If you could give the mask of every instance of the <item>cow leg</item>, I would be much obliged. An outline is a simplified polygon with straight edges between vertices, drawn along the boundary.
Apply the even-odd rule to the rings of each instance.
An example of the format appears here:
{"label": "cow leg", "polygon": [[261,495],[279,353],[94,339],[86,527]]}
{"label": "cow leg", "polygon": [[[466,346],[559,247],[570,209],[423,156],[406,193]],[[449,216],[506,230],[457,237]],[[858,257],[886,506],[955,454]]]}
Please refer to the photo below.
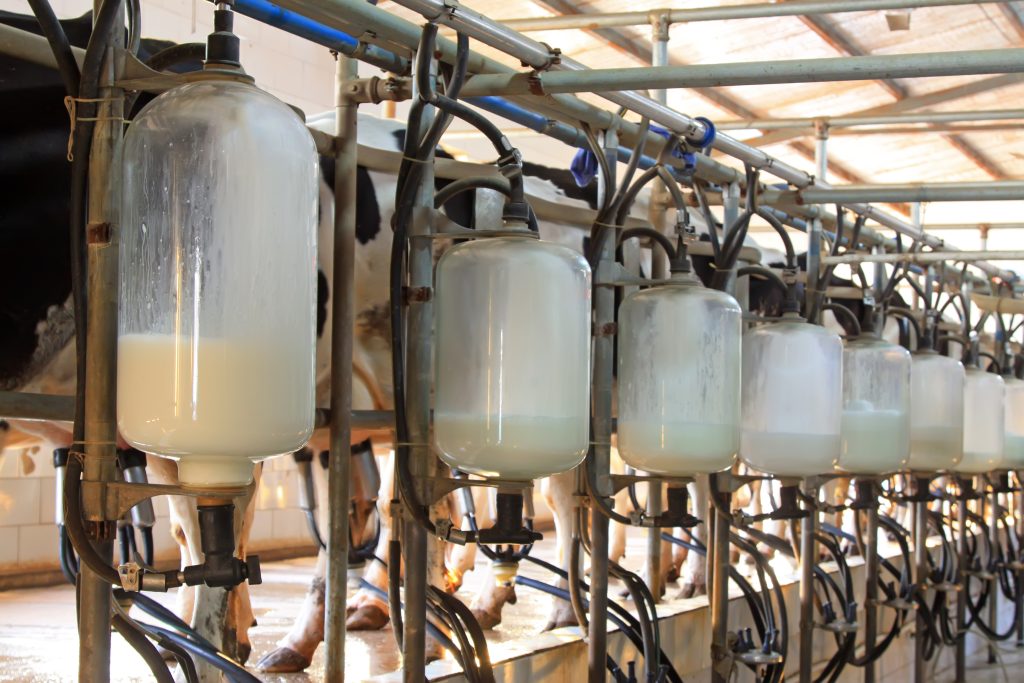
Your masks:
{"label": "cow leg", "polygon": [[[682,575],[683,581],[679,596],[686,598],[707,594],[707,556],[692,552],[687,555]],[[708,520],[709,496],[709,482],[707,476],[701,476],[692,484],[688,486],[690,495],[693,514],[703,520]],[[689,530],[692,538],[706,545],[707,541],[706,524],[699,524]]]}
{"label": "cow leg", "polygon": [[[559,567],[567,572],[570,555],[569,551],[573,516],[577,514],[577,503],[575,499],[576,471],[572,471],[553,475],[541,481],[542,493],[553,514]],[[578,624],[570,602],[553,597],[548,620],[544,630],[550,630],[564,626]],[[568,590],[568,582],[559,576],[555,586],[563,590]]]}
{"label": "cow leg", "polygon": [[[364,630],[379,630],[389,622],[389,610],[387,602],[377,591],[362,586],[348,602],[346,628],[353,631]],[[392,452],[381,472],[381,486],[379,492],[377,513],[380,517],[381,532],[375,551],[375,556],[385,561],[389,560],[388,551],[393,532],[390,502],[393,494],[394,474],[394,455]],[[386,593],[388,586],[387,568],[380,562],[376,560],[369,562],[362,579],[376,589]]]}

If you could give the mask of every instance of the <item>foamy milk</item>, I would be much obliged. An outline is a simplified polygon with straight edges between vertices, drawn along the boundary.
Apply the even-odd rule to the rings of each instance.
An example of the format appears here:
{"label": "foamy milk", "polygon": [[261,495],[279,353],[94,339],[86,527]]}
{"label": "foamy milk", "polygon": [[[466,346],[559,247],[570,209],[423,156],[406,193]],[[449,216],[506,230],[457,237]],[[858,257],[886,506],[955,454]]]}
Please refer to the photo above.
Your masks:
{"label": "foamy milk", "polygon": [[843,410],[841,433],[842,443],[838,467],[845,471],[858,474],[880,474],[901,470],[909,457],[909,417],[907,413],[896,410]]}
{"label": "foamy milk", "polygon": [[911,429],[911,446],[910,469],[918,471],[934,471],[950,469],[958,464],[963,456],[963,435],[961,426],[929,425]]}
{"label": "foamy milk", "polygon": [[140,450],[179,459],[179,477],[188,484],[214,484],[247,483],[252,477],[252,463],[267,457],[297,450],[312,434],[314,411],[312,351],[289,344],[247,340],[150,334],[121,335],[118,342],[118,426],[125,439]]}
{"label": "foamy milk", "polygon": [[667,422],[648,420],[632,420],[624,421],[620,419],[618,426],[618,447],[624,458],[634,467],[656,474],[685,472],[696,473],[720,471],[731,466],[739,445],[739,434],[735,425],[689,423],[677,421]]}
{"label": "foamy milk", "polygon": [[788,477],[807,477],[831,472],[840,449],[840,439],[839,435],[821,434],[763,432],[743,429],[740,450],[742,459],[756,469],[769,474]]}
{"label": "foamy milk", "polygon": [[493,477],[499,473],[504,479],[527,480],[571,469],[580,463],[585,455],[589,444],[588,424],[574,416],[566,418],[508,416],[484,418],[474,415],[435,413],[434,420],[435,440],[439,450],[438,455],[448,464],[468,473]]}

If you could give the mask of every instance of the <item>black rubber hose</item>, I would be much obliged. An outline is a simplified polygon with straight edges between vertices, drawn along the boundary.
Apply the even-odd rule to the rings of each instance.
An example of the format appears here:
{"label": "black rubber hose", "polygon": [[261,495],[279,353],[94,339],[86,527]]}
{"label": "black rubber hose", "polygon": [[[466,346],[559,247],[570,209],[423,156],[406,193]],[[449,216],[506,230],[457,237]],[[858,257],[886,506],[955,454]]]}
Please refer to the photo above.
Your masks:
{"label": "black rubber hose", "polygon": [[70,43],[48,0],[27,0],[54,55],[59,73],[67,95],[73,97],[79,94],[81,74]]}
{"label": "black rubber hose", "polygon": [[68,536],[64,524],[58,525],[58,552],[60,568],[66,580],[72,585],[76,584],[78,571],[79,570],[73,547]]}
{"label": "black rubber hose", "polygon": [[154,566],[155,560],[155,546],[152,527],[141,527],[140,531],[142,538],[142,543],[143,549],[142,553],[145,564],[149,567]]}
{"label": "black rubber hose", "polygon": [[134,55],[138,55],[141,44],[141,13],[140,0],[126,0],[125,6],[128,22],[128,27],[127,50]]}
{"label": "black rubber hose", "polygon": [[860,336],[862,331],[860,322],[855,314],[850,309],[843,305],[835,302],[830,302],[821,307],[823,311],[831,311],[834,313],[842,315],[854,327],[854,337]]}
{"label": "black rubber hose", "polygon": [[788,287],[778,274],[766,267],[755,265],[748,265],[737,270],[737,277],[750,276],[759,277],[766,280],[780,290],[784,296],[788,294]]}
{"label": "black rubber hose", "polygon": [[82,466],[80,457],[73,453],[68,461],[65,472],[65,528],[72,545],[81,559],[91,571],[104,581],[113,585],[120,585],[120,579],[116,570],[105,561],[95,550],[83,527],[80,495]]}
{"label": "black rubber hose", "polygon": [[322,550],[328,549],[320,534],[315,514],[315,510],[310,509],[304,511],[307,524],[308,530],[316,545]]}
{"label": "black rubber hose", "polygon": [[130,646],[143,658],[154,677],[157,683],[174,683],[174,679],[161,655],[154,645],[150,642],[141,628],[119,614],[114,614],[111,619],[112,625]]}
{"label": "black rubber hose", "polygon": [[636,238],[647,237],[660,246],[668,258],[670,262],[674,262],[677,258],[677,254],[675,246],[669,238],[661,232],[652,228],[642,227],[627,229],[621,232],[618,240],[620,245],[631,238]]}
{"label": "black rubber hose", "polygon": [[[456,657],[461,657],[461,653],[458,647],[442,632],[432,623],[428,620],[426,625],[428,633],[439,642],[442,646]],[[389,597],[385,591],[363,579],[360,579],[360,587],[373,593],[380,598],[385,599]],[[399,613],[404,605],[399,601],[398,606],[399,611],[391,614]],[[392,616],[392,622],[395,618]]]}
{"label": "black rubber hose", "polygon": [[389,541],[388,550],[388,561],[386,565],[388,580],[388,588],[386,597],[388,602],[390,618],[393,634],[400,651],[404,650],[402,606],[400,595],[401,577],[401,542],[393,538]]}
{"label": "black rubber hose", "polygon": [[140,592],[129,593],[121,589],[114,589],[114,599],[123,600],[129,600],[142,611],[151,617],[157,619],[177,631],[197,644],[215,652],[217,648],[176,614],[157,601]]}
{"label": "black rubber hose", "polygon": [[140,624],[140,627],[147,631],[165,638],[197,657],[212,665],[223,673],[231,683],[262,683],[259,679],[237,663],[218,652],[211,651],[177,632],[152,624]]}

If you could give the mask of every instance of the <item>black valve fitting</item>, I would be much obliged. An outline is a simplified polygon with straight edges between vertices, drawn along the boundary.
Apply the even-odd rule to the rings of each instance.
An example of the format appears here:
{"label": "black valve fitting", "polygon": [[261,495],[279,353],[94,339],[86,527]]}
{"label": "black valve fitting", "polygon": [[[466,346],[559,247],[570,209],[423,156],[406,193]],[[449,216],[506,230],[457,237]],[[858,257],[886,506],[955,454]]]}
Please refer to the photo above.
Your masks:
{"label": "black valve fitting", "polygon": [[186,567],[182,572],[185,585],[194,585],[204,584],[211,587],[233,587],[245,581],[252,585],[261,584],[260,564],[258,556],[250,556],[243,560],[234,556],[235,549],[234,528],[234,505],[230,503],[215,505],[198,505],[201,547],[205,557],[203,564]]}
{"label": "black valve fitting", "polygon": [[771,519],[776,520],[791,520],[802,519],[810,515],[810,511],[801,509],[798,502],[799,498],[799,486],[795,484],[791,485],[784,485],[780,487],[779,502],[779,506],[771,515]]}
{"label": "black valve fitting", "polygon": [[849,508],[855,510],[866,510],[874,508],[878,506],[878,489],[876,480],[867,478],[861,479],[859,478],[855,480],[855,497]]}
{"label": "black valve fitting", "polygon": [[221,65],[237,68],[241,66],[240,61],[240,41],[237,35],[233,33],[233,12],[230,8],[230,3],[220,1],[214,13],[214,32],[208,35],[207,44],[206,64],[214,66]]}
{"label": "black valve fitting", "polygon": [[669,486],[667,490],[667,510],[655,518],[655,525],[661,527],[691,528],[699,524],[701,520],[690,513],[688,489],[684,484],[680,486]]}
{"label": "black valve fitting", "polygon": [[493,545],[498,544],[523,545],[529,545],[542,538],[541,534],[533,531],[525,526],[523,522],[523,495],[519,493],[509,493],[498,491],[496,498],[496,517],[494,526],[478,531],[476,541],[481,544]]}

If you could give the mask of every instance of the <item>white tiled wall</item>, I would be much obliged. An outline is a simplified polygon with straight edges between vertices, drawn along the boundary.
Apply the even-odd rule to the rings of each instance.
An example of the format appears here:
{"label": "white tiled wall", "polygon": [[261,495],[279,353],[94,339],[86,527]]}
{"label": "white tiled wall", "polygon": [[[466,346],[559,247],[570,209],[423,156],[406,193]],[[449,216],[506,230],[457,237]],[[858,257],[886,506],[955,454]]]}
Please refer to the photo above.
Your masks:
{"label": "white tiled wall", "polygon": [[[42,447],[8,449],[0,454],[0,575],[57,568],[57,534],[54,522],[55,506],[55,481],[51,453]],[[250,540],[250,549],[255,552],[268,549],[311,548],[312,541],[307,528],[304,513],[298,507],[298,477],[291,456],[284,456],[267,462],[257,496],[255,521]],[[154,534],[158,559],[169,560],[178,557],[178,547],[171,536],[166,498],[155,498],[154,507],[157,518]]]}
{"label": "white tiled wall", "polygon": [[[310,115],[333,107],[334,96],[335,60],[327,49],[242,16],[236,16],[235,31],[240,36],[242,63],[260,86]],[[142,0],[142,17],[143,37],[182,42],[204,42],[207,34],[212,30],[213,4],[204,0]],[[77,17],[91,10],[91,0],[50,0],[55,12],[59,18]],[[0,0],[0,10],[30,14],[27,0]]]}

